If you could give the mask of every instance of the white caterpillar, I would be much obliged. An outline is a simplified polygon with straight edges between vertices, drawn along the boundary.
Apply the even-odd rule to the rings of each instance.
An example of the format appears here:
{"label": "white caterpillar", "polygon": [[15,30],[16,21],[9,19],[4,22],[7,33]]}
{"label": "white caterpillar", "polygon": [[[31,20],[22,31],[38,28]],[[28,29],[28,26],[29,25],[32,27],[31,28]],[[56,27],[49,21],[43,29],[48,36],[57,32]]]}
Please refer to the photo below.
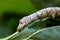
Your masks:
{"label": "white caterpillar", "polygon": [[60,8],[58,7],[48,7],[50,8],[46,8],[38,11],[37,12],[30,15],[22,18],[19,23],[17,30],[19,32],[23,29],[30,23],[38,19],[46,18],[47,17],[52,16],[50,17],[55,18],[55,16],[59,16],[60,14]]}

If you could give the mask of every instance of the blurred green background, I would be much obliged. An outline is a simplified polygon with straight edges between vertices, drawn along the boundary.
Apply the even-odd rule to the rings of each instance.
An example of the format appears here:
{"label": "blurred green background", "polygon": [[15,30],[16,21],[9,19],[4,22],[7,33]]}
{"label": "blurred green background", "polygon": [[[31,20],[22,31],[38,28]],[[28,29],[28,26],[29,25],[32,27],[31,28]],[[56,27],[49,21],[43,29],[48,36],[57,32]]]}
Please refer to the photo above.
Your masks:
{"label": "blurred green background", "polygon": [[16,30],[19,23],[19,20],[23,17],[35,12],[43,8],[50,7],[60,7],[60,0],[0,0],[0,38],[3,38],[8,36],[12,34],[17,31],[18,30]]}

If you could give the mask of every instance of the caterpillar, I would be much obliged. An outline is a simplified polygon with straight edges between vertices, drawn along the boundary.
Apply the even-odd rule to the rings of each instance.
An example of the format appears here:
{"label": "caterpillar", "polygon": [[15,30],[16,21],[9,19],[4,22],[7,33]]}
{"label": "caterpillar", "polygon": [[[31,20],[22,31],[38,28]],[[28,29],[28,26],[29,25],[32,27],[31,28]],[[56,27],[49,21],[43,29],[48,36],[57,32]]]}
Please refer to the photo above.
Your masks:
{"label": "caterpillar", "polygon": [[18,33],[19,32],[25,28],[28,24],[38,19],[42,19],[50,16],[53,18],[57,17],[55,16],[60,16],[60,8],[58,7],[47,7],[49,8],[45,8],[36,12],[32,14],[22,18],[19,22],[19,24],[17,28]]}

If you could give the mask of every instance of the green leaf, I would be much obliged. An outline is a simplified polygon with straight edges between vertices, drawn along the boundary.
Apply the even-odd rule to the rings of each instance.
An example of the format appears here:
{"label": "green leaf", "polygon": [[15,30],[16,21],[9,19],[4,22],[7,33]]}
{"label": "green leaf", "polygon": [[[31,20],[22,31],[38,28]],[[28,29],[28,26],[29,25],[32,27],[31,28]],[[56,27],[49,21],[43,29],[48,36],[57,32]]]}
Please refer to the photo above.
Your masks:
{"label": "green leaf", "polygon": [[30,39],[37,40],[60,40],[60,26],[54,26],[52,27],[39,30],[32,34],[28,37],[24,40],[26,40]]}
{"label": "green leaf", "polygon": [[59,40],[60,38],[60,26],[54,26],[46,28],[46,24],[45,21],[49,18],[47,18],[40,20],[40,19],[35,21],[29,25],[23,30],[19,33],[20,32],[15,32],[15,33],[5,38],[1,39],[2,40]]}
{"label": "green leaf", "polygon": [[[37,20],[29,25],[28,26],[28,27],[24,29],[24,30],[19,33],[15,32],[17,33],[12,34],[12,35],[5,38],[3,39],[8,40],[22,40],[29,36],[30,35],[35,32],[39,29],[42,29],[46,27],[46,25],[44,21],[48,18],[41,20],[39,20],[41,19]],[[35,26],[35,24],[36,24],[36,25]],[[40,27],[40,25],[41,25],[41,26]],[[36,29],[36,27],[37,27],[37,28]]]}

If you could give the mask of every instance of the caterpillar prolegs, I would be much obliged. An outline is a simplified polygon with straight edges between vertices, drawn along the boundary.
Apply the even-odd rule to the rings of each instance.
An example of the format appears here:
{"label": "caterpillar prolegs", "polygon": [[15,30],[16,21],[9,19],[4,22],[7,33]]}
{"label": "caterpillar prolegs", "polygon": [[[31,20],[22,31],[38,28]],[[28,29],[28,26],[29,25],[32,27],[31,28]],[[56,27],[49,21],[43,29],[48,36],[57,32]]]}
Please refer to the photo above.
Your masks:
{"label": "caterpillar prolegs", "polygon": [[55,16],[60,16],[60,8],[58,7],[47,7],[49,8],[45,8],[36,12],[32,14],[22,18],[19,22],[19,24],[17,30],[19,32],[23,29],[30,23],[38,19],[46,18],[47,17],[51,16],[53,18],[57,17]]}

